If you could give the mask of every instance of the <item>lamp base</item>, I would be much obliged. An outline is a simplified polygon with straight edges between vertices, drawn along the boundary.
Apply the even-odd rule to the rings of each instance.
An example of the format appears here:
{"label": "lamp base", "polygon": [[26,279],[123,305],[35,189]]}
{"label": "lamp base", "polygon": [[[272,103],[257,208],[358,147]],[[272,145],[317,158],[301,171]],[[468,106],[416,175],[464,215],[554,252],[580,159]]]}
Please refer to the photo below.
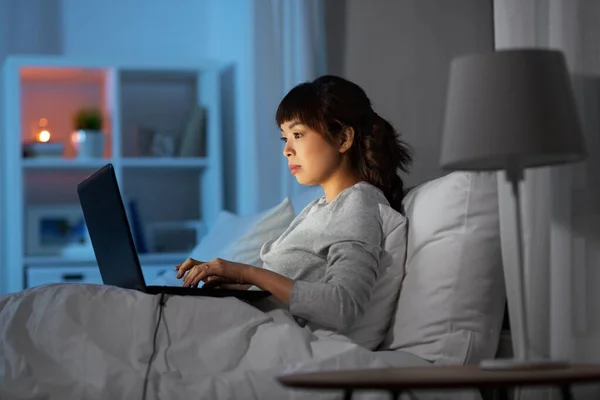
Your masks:
{"label": "lamp base", "polygon": [[538,370],[561,369],[568,368],[570,364],[566,361],[562,360],[544,359],[545,358],[533,359],[499,358],[501,359],[495,359],[483,360],[479,365],[482,370],[497,371],[525,371]]}

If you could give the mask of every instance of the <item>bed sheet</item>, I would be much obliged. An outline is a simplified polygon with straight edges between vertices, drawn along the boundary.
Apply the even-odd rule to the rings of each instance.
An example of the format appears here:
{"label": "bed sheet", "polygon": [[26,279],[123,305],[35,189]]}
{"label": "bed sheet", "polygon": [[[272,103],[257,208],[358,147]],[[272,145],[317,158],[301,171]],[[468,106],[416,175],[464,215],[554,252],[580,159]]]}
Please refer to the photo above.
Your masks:
{"label": "bed sheet", "polygon": [[[342,336],[321,335],[299,326],[286,310],[273,307],[255,307],[234,298],[221,298],[168,296],[156,337],[156,351],[147,381],[147,399],[303,399],[320,400],[341,398],[340,392],[302,391],[284,388],[275,380],[278,375],[295,372],[420,365],[428,364],[414,355],[401,352],[372,352],[350,342]],[[56,284],[33,288],[0,298],[0,399],[142,399],[146,371],[153,349],[154,332],[157,323],[159,296],[104,285]],[[415,392],[415,399],[463,399],[478,398],[475,391],[447,392]],[[388,394],[380,392],[357,392],[356,399],[388,399]]]}

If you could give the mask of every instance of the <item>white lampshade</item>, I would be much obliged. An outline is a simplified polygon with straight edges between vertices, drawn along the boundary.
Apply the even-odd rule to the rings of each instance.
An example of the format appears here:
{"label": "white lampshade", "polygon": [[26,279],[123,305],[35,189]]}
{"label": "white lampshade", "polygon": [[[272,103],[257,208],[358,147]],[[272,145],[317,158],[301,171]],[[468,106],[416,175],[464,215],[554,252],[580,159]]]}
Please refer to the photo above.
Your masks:
{"label": "white lampshade", "polygon": [[441,151],[441,167],[452,170],[501,170],[510,165],[524,168],[580,161],[585,157],[585,146],[564,56],[558,50],[520,49],[465,56],[453,60],[451,64]]}

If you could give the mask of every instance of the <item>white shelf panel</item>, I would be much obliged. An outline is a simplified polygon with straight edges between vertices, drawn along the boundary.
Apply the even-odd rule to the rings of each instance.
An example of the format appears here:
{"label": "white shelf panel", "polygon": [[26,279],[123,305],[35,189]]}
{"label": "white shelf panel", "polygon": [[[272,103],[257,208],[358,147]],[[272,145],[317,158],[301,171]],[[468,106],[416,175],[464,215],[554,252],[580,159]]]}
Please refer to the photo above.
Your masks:
{"label": "white shelf panel", "polygon": [[124,158],[120,163],[123,167],[130,168],[203,168],[209,165],[208,159],[204,158],[172,158],[147,157],[143,158]]}
{"label": "white shelf panel", "polygon": [[112,161],[108,159],[91,159],[87,160],[83,159],[48,158],[47,158],[32,158],[28,159],[22,159],[22,166],[27,169],[98,169]]}
{"label": "white shelf panel", "polygon": [[[24,263],[30,266],[50,266],[50,267],[71,265],[76,264],[89,264],[94,265],[96,262],[95,258],[88,258],[90,257],[81,258],[54,256],[31,256],[24,258]],[[148,253],[139,255],[140,263],[144,265],[172,263],[174,267],[178,263],[185,261],[189,255],[188,253]]]}
{"label": "white shelf panel", "polygon": [[29,256],[23,259],[25,265],[31,266],[57,266],[77,264],[95,264],[96,262],[95,258],[83,257],[73,257],[49,256]]}
{"label": "white shelf panel", "polygon": [[163,58],[159,60],[155,57],[151,57],[144,59],[137,56],[128,60],[123,59],[119,62],[115,62],[114,57],[105,58],[101,57],[96,58],[92,57],[79,58],[75,57],[67,57],[60,55],[13,55],[6,58],[6,62],[11,68],[36,67],[47,69],[50,68],[60,68],[71,69],[75,68],[84,69],[106,69],[142,71],[169,71],[173,70],[178,71],[188,70],[192,71],[205,70],[213,70],[221,68],[226,68],[228,64],[209,59],[200,60],[194,59],[190,60],[167,58]]}
{"label": "white shelf panel", "polygon": [[[203,168],[209,165],[209,161],[205,158],[157,158],[148,157],[144,158],[124,158],[119,162],[123,167],[132,168]],[[114,162],[114,160],[104,159],[78,160],[80,159],[46,158],[22,159],[22,166],[27,169],[98,169],[110,162]]]}
{"label": "white shelf panel", "polygon": [[173,267],[179,263],[183,262],[189,257],[189,253],[185,252],[186,253],[151,253],[143,254],[139,255],[140,263],[144,265],[153,264],[173,263]]}

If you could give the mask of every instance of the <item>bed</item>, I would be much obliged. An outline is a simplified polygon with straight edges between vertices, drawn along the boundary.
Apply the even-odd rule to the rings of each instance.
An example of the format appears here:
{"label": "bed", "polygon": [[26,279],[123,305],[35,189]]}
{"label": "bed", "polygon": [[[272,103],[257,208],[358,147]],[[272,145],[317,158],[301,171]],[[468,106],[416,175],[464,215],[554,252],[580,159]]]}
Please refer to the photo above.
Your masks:
{"label": "bed", "polygon": [[[322,332],[313,332],[298,325],[287,311],[270,305],[269,300],[252,305],[233,298],[170,297],[160,306],[160,297],[103,285],[57,284],[36,287],[0,298],[0,399],[332,399],[341,398],[341,393],[289,390],[277,383],[276,376],[295,372],[439,364],[469,364],[497,356],[505,308],[505,297],[499,238],[496,179],[494,174],[455,172],[411,189],[404,202],[408,224],[403,242],[389,238],[386,249],[401,246],[402,265],[396,265],[395,291],[378,295],[393,307],[374,307],[368,314],[369,321],[385,321],[385,330],[379,329],[373,345],[359,345],[353,338]],[[207,236],[191,254],[194,258],[209,259],[213,256],[259,265],[258,250],[265,239],[278,236],[298,211],[321,193],[312,187],[294,198],[255,215],[241,216],[223,212]],[[411,399],[477,399],[482,397],[478,391],[434,392],[413,392]],[[387,398],[385,393],[363,392],[354,398]],[[173,276],[162,276],[155,284],[171,284]]]}

